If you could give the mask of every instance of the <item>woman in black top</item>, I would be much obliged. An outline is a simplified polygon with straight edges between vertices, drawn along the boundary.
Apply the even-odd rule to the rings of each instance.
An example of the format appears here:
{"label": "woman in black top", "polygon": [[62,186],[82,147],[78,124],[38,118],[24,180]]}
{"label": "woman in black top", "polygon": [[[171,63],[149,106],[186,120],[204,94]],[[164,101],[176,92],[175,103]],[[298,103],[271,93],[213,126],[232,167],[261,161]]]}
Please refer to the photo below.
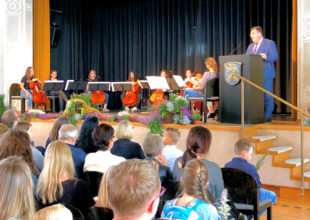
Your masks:
{"label": "woman in black top", "polygon": [[61,203],[68,204],[75,207],[80,210],[84,214],[86,214],[89,208],[95,204],[90,191],[84,181],[74,178],[74,167],[71,150],[66,144],[60,141],[53,141],[49,146],[45,154],[44,166],[39,178],[37,186],[37,194],[38,200],[41,206],[46,206],[57,203]]}
{"label": "woman in black top", "polygon": [[145,159],[145,157],[141,147],[138,143],[131,141],[133,137],[133,127],[131,123],[127,120],[123,120],[118,123],[118,124],[116,128],[116,137],[118,140],[114,142],[111,151],[112,154],[123,157],[127,159],[131,159],[135,158],[140,159]]}
{"label": "woman in black top", "polygon": [[29,87],[29,83],[30,83],[33,78],[34,80],[34,71],[33,67],[28,67],[26,70],[25,75],[22,77],[20,87],[20,94],[23,98],[28,100],[28,110],[31,109],[32,109],[32,93]]}

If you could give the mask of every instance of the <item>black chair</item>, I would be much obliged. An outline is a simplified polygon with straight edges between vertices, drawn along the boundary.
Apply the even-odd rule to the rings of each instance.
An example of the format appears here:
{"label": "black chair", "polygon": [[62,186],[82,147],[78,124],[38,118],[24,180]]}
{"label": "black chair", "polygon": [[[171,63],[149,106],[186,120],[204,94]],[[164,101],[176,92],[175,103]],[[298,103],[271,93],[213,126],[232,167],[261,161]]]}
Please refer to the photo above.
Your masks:
{"label": "black chair", "polygon": [[233,168],[222,168],[222,172],[224,183],[224,187],[227,189],[232,201],[239,212],[248,215],[253,215],[255,220],[259,219],[259,213],[265,209],[267,209],[267,219],[270,220],[272,217],[272,200],[268,199],[261,201],[259,201],[259,190],[256,182],[254,178],[249,174],[241,170]]}
{"label": "black chair", "polygon": [[101,219],[108,220],[112,220],[114,216],[113,211],[111,209],[102,207],[93,207],[89,209],[88,215],[86,219],[89,220],[103,220]]}
{"label": "black chair", "polygon": [[25,111],[25,99],[21,96],[20,95],[20,84],[18,83],[15,83],[11,84],[9,91],[9,108],[12,108],[12,100],[20,100],[21,102],[21,113],[24,113]]}
{"label": "black chair", "polygon": [[203,119],[204,123],[207,123],[207,103],[208,101],[212,102],[219,101],[219,78],[213,78],[215,79],[208,80],[205,87],[205,92],[204,97],[190,97],[188,98],[189,104],[189,109],[191,109],[191,102],[197,101],[195,102],[200,102],[200,106],[201,116],[203,113]]}
{"label": "black chair", "polygon": [[86,171],[85,173],[84,171],[84,176],[83,178],[88,186],[88,187],[91,191],[93,197],[97,196],[98,194],[99,189],[102,177],[103,177],[103,173],[92,171]]}

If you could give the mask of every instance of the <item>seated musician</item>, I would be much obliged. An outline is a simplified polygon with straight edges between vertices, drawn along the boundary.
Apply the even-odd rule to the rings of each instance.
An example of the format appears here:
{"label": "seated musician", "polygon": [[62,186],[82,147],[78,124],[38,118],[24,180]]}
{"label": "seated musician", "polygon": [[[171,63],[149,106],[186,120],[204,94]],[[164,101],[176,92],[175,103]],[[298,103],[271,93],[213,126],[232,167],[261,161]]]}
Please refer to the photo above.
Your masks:
{"label": "seated musician", "polygon": [[[97,77],[96,72],[94,69],[91,69],[88,76],[88,82],[97,82],[99,77]],[[105,100],[104,105],[103,112],[108,112],[110,111],[107,107],[109,99],[109,95],[105,92],[103,93],[105,96]],[[93,94],[91,93],[93,92],[88,90],[88,84],[86,88],[86,93],[91,94]]]}
{"label": "seated musician", "polygon": [[[169,94],[165,91],[164,91],[161,89],[156,89],[152,94],[150,97],[150,100],[154,106],[156,106],[163,102],[164,98],[165,100],[167,96],[168,97]],[[164,77],[167,78],[167,75],[166,70],[162,69],[160,73],[160,77]]]}
{"label": "seated musician", "polygon": [[[59,107],[60,111],[63,111],[64,109],[64,102],[67,102],[68,100],[67,95],[63,92],[65,91],[58,90],[60,91],[48,91],[48,95],[51,96],[58,96],[59,103]],[[50,76],[49,80],[51,81],[55,81],[59,80],[57,78],[57,70],[51,70],[50,75]]]}
{"label": "seated musician", "polygon": [[[219,77],[218,72],[218,66],[216,60],[212,57],[208,57],[207,59],[206,57],[205,63],[207,70],[203,75],[200,85],[198,84],[194,85],[193,88],[187,88],[186,87],[184,96],[186,99],[190,97],[204,97],[205,89],[205,88],[207,81]],[[211,106],[208,106],[209,112],[212,113],[214,112],[214,108],[211,104]]]}
{"label": "seated musician", "polygon": [[192,70],[187,69],[189,70],[186,70],[186,77],[184,81],[186,85],[187,88],[192,88],[194,84],[195,85],[197,83],[194,76],[193,75],[191,71]]}
{"label": "seated musician", "polygon": [[139,73],[136,78],[134,72],[130,71],[128,75],[128,82],[132,82],[133,84],[133,91],[129,91],[122,95],[121,97],[122,103],[123,101],[124,109],[127,111],[137,111],[139,105],[141,101],[141,98],[139,93],[141,88],[140,84],[139,83]]}

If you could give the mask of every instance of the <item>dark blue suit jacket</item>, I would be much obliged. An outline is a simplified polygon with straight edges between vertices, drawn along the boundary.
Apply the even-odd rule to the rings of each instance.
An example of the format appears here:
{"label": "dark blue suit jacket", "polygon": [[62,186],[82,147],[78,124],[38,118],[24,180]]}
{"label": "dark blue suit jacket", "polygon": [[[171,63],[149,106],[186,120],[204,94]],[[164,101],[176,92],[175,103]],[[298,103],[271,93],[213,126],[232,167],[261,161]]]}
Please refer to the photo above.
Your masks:
{"label": "dark blue suit jacket", "polygon": [[[261,53],[265,53],[267,57],[267,58],[264,62],[264,79],[271,79],[275,78],[275,72],[274,63],[278,58],[278,56],[276,46],[274,41],[267,39],[263,38],[262,43],[261,43],[259,48],[256,52],[257,56],[258,55]],[[247,54],[253,54],[253,50],[255,45],[256,44],[252,43],[248,46],[246,53]]]}

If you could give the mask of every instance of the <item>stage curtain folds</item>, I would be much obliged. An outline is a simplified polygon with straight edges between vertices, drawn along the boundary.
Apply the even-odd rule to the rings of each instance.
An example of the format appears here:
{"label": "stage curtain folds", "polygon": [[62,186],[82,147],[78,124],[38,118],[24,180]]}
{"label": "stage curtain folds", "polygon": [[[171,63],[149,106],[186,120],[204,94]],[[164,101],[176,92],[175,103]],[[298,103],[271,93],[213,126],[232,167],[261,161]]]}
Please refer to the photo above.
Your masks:
{"label": "stage curtain folds", "polygon": [[33,0],[33,63],[35,74],[36,78],[37,78],[43,82],[49,78],[50,66],[50,27],[49,4],[49,0]]}
{"label": "stage curtain folds", "polygon": [[[275,41],[278,49],[279,59],[276,64],[277,75],[275,82],[275,94],[291,102],[291,82],[292,8],[292,0],[140,0],[116,0],[112,1],[88,0],[50,0],[51,9],[64,11],[63,14],[52,15],[56,22],[61,27],[58,47],[51,49],[51,67],[58,70],[60,75],[64,79],[86,79],[90,69],[96,69],[102,80],[118,81],[127,79],[128,72],[132,70],[137,73],[141,73],[143,77],[147,75],[158,75],[161,69],[171,70],[175,73],[184,75],[186,69],[197,70],[201,73],[205,72],[204,59],[209,56],[213,56],[218,60],[219,55],[229,55],[236,47],[235,54],[244,54],[250,41],[249,33],[250,27],[258,25],[262,26],[265,37]],[[291,110],[277,103],[277,112],[286,112]]]}

